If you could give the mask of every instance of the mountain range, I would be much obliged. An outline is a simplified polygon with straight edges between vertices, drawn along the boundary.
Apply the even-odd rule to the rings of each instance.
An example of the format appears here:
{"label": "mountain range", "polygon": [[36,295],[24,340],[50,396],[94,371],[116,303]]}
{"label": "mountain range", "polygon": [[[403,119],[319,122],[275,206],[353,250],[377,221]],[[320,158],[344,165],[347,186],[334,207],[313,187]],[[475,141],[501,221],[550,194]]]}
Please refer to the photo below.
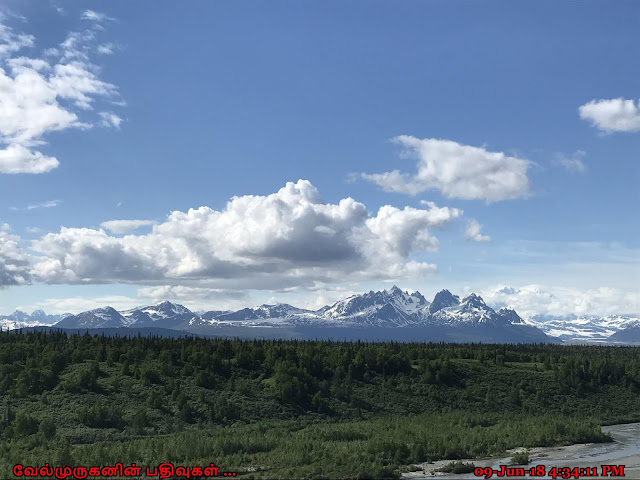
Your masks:
{"label": "mountain range", "polygon": [[47,314],[42,310],[38,309],[29,314],[25,312],[18,310],[9,315],[0,315],[0,328],[3,330],[9,330],[28,327],[46,325],[52,325],[67,317],[71,316],[74,314],[68,313],[53,315]]}
{"label": "mountain range", "polygon": [[[629,328],[640,326],[640,318],[636,315],[608,315],[604,316],[590,315],[579,315],[572,314],[563,316],[543,315],[535,315],[529,318],[529,323],[541,329],[547,334],[561,339],[564,341],[588,341],[599,342],[609,340],[619,341],[618,337],[612,338],[612,336]],[[640,340],[628,340],[631,341],[640,341]]]}
{"label": "mountain range", "polygon": [[156,305],[140,307],[119,312],[110,306],[76,314],[48,315],[39,310],[29,316],[20,311],[4,318],[11,319],[13,328],[46,325],[67,329],[169,329],[207,335],[244,337],[249,338],[317,338],[415,341],[486,341],[537,342],[567,340],[604,340],[612,334],[625,328],[640,325],[640,320],[634,316],[584,317],[546,317],[538,314],[525,322],[514,309],[502,308],[497,311],[488,306],[479,295],[471,294],[461,299],[447,290],[439,291],[431,302],[418,292],[409,293],[395,286],[388,290],[373,291],[353,296],[316,310],[304,309],[281,303],[240,309],[236,311],[214,310],[202,312],[194,312],[181,305],[165,301]]}

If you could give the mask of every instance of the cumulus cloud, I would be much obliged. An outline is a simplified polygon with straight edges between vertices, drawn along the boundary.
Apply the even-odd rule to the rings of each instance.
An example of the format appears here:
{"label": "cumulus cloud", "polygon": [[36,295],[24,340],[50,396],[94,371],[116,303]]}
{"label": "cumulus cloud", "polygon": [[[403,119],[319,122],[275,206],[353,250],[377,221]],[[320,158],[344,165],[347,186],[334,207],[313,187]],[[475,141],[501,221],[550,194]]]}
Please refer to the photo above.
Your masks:
{"label": "cumulus cloud", "polygon": [[579,114],[582,119],[590,122],[595,127],[605,132],[631,132],[640,131],[640,101],[634,104],[634,101],[621,98],[607,99],[593,100],[579,107]]}
{"label": "cumulus cloud", "polygon": [[103,222],[99,225],[109,231],[116,234],[123,234],[128,233],[142,227],[154,225],[156,222],[149,220],[112,220],[110,221]]}
{"label": "cumulus cloud", "polygon": [[[70,129],[86,129],[92,126],[91,122],[81,121],[78,115],[79,111],[91,110],[97,98],[115,98],[118,94],[115,86],[99,78],[96,67],[90,61],[90,57],[95,51],[96,27],[79,32],[71,32],[58,48],[48,48],[40,59],[17,55],[20,50],[33,47],[35,40],[33,36],[15,33],[13,29],[3,24],[0,16],[0,118],[0,173],[16,174],[21,173],[36,174],[49,172],[60,164],[58,160],[41,152],[40,147],[45,143],[44,136],[50,133]],[[105,120],[115,126],[119,125],[119,118],[114,114]]]}
{"label": "cumulus cloud", "polygon": [[574,173],[583,173],[586,171],[586,167],[583,161],[584,155],[585,157],[585,152],[581,150],[578,150],[572,154],[568,155],[562,154],[557,154],[554,160],[554,164],[560,166],[564,168],[568,171]]}
{"label": "cumulus cloud", "polygon": [[529,318],[535,315],[543,315],[562,316],[574,314],[579,316],[588,315],[636,314],[640,305],[640,294],[607,287],[602,287],[582,290],[568,287],[552,287],[534,284],[517,287],[509,286],[501,286],[490,288],[481,293],[487,303],[497,308],[502,307],[512,307],[524,318]]}
{"label": "cumulus cloud", "polygon": [[11,234],[9,226],[5,224],[0,224],[0,288],[12,285],[18,285],[30,282],[29,265],[29,256],[19,247],[19,237]]}
{"label": "cumulus cloud", "polygon": [[501,152],[490,152],[483,148],[464,145],[448,140],[428,138],[424,139],[403,135],[392,140],[404,148],[403,157],[418,159],[417,172],[413,174],[402,173],[396,170],[379,174],[362,174],[363,178],[375,182],[385,190],[413,195],[430,190],[438,190],[447,198],[472,199],[481,199],[492,202],[528,196],[530,187],[526,172],[530,162],[524,159],[508,156]]}
{"label": "cumulus cloud", "polygon": [[55,157],[45,156],[41,152],[29,150],[23,146],[16,144],[12,144],[3,149],[0,147],[0,173],[11,174],[23,173],[36,174],[45,173],[57,168],[59,162]]}
{"label": "cumulus cloud", "polygon": [[465,234],[466,238],[471,241],[478,242],[487,242],[491,241],[491,237],[481,234],[482,225],[478,221],[474,219],[470,219],[467,223]]}
{"label": "cumulus cloud", "polygon": [[267,196],[234,196],[221,212],[208,207],[172,212],[165,222],[153,226],[152,231],[145,235],[110,236],[105,231],[85,228],[62,228],[59,233],[50,233],[32,242],[32,248],[42,255],[32,270],[37,277],[47,283],[135,283],[143,285],[180,285],[232,289],[275,289],[290,286],[312,286],[318,282],[332,283],[350,280],[411,278],[435,271],[435,265],[417,260],[414,255],[437,249],[437,239],[431,235],[429,228],[443,226],[463,213],[459,210],[430,204],[427,209],[382,207],[372,216],[363,204],[347,197],[336,204],[324,203],[315,187],[307,180],[298,180]]}

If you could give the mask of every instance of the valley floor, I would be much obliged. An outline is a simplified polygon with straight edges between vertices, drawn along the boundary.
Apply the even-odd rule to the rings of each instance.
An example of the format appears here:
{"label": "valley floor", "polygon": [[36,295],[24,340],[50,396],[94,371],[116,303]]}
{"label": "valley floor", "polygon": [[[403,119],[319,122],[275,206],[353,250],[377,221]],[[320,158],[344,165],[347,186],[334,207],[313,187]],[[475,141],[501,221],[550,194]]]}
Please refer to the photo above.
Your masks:
{"label": "valley floor", "polygon": [[203,339],[194,338],[118,337],[33,332],[27,333],[0,333],[0,477],[8,478],[14,465],[112,465],[118,462],[152,467],[165,462],[202,467],[215,463],[223,471],[234,471],[244,478],[398,478],[402,466],[446,459],[474,458],[503,455],[510,449],[609,441],[599,428],[600,424],[638,421],[640,417],[640,358],[637,348],[568,346],[543,344],[514,345]]}

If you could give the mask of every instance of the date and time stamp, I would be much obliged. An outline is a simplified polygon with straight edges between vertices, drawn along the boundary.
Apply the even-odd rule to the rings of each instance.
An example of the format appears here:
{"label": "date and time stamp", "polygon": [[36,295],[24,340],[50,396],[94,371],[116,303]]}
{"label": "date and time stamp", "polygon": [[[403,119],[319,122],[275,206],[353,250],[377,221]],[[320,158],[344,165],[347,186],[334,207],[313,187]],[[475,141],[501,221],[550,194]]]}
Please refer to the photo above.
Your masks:
{"label": "date and time stamp", "polygon": [[528,467],[519,467],[502,465],[497,469],[490,467],[476,467],[473,473],[475,477],[487,479],[492,478],[533,478],[572,479],[583,479],[601,477],[625,477],[625,465],[605,465],[586,467],[548,467],[544,465],[536,465]]}

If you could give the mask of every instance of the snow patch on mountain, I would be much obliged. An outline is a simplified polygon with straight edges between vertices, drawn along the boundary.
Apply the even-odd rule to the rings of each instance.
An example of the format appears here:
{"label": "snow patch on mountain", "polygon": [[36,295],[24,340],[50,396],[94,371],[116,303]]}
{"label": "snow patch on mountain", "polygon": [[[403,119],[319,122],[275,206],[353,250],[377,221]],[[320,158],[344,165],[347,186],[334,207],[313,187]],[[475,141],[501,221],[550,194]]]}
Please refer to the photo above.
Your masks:
{"label": "snow patch on mountain", "polygon": [[19,310],[9,315],[0,315],[0,329],[5,330],[42,326],[51,326],[63,319],[73,315],[70,313],[48,315],[42,309],[38,309],[29,314]]}
{"label": "snow patch on mountain", "polygon": [[618,331],[631,327],[640,325],[640,317],[633,315],[609,315],[605,316],[587,315],[583,315],[579,316],[571,314],[562,316],[546,315],[535,315],[530,318],[528,323],[542,330],[549,335],[555,336],[565,340],[574,340],[603,341]]}

